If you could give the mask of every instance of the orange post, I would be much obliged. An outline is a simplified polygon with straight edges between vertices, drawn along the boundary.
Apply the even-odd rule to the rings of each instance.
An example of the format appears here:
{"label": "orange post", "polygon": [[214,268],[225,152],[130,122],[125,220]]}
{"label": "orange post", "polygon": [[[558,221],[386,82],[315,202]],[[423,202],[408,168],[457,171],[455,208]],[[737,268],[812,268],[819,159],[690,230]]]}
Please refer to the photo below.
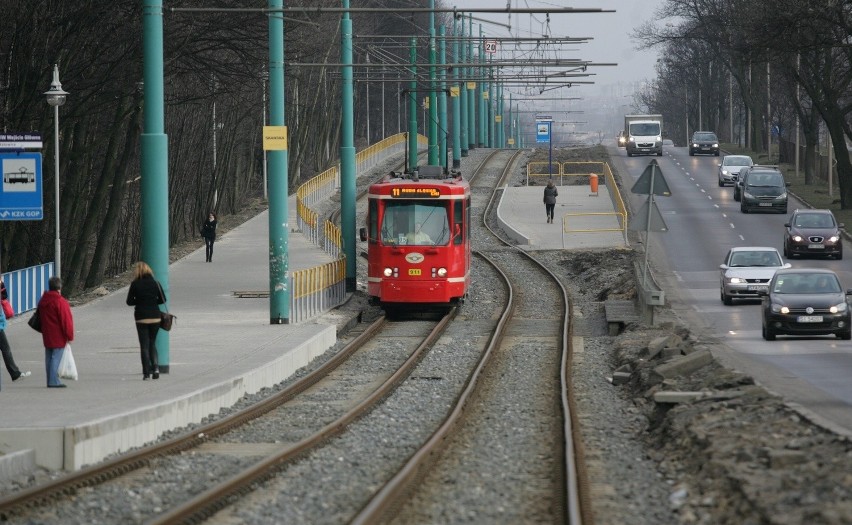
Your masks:
{"label": "orange post", "polygon": [[598,193],[598,175],[593,173],[591,174],[590,175],[590,186],[592,194],[596,196]]}

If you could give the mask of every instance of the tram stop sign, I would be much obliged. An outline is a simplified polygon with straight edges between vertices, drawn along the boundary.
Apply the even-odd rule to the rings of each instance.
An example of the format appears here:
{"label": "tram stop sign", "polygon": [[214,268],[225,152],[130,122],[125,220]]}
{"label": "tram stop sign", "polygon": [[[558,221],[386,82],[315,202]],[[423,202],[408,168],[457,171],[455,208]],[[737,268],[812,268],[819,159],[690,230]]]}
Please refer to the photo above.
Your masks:
{"label": "tram stop sign", "polygon": [[630,191],[636,194],[667,196],[671,196],[671,191],[655,158],[648,165]]}

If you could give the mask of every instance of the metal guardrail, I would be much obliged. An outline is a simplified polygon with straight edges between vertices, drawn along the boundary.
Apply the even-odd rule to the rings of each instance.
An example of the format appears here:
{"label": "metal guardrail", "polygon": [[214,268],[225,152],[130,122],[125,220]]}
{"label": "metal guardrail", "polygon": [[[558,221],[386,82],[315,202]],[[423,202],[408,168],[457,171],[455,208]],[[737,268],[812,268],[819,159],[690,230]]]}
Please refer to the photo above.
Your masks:
{"label": "metal guardrail", "polygon": [[[327,220],[320,224],[318,213],[311,206],[332,196],[340,190],[340,168],[337,164],[301,185],[296,192],[297,210],[297,224],[302,234],[336,260],[317,267],[291,272],[289,279],[291,294],[290,305],[291,321],[295,323],[307,320],[341,304],[345,299],[345,256],[342,250],[342,232],[337,225]],[[356,153],[356,178],[392,156],[404,153],[407,146],[407,134],[401,133],[387,138]],[[428,138],[418,134],[418,147],[428,146]]]}
{"label": "metal guardrail", "polygon": [[3,281],[6,286],[9,300],[16,315],[35,309],[41,296],[49,287],[49,278],[54,275],[54,262],[44,264],[8,272],[2,273]]}
{"label": "metal guardrail", "polygon": [[566,161],[561,164],[560,171],[563,177],[589,177],[593,174],[603,177],[602,184],[606,186],[607,191],[614,208],[613,212],[570,213],[565,216],[588,216],[615,217],[619,227],[569,229],[564,231],[577,232],[627,231],[627,211],[610,167],[608,163],[603,161]]}

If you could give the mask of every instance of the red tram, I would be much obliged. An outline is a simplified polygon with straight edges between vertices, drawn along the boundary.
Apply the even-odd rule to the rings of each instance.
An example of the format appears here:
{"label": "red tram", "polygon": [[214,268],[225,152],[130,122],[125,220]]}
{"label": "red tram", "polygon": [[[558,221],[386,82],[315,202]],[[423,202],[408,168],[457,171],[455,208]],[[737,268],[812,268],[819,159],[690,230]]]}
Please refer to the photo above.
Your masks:
{"label": "red tram", "polygon": [[381,181],[371,185],[368,192],[367,228],[361,229],[361,239],[368,241],[368,293],[373,303],[378,304],[389,314],[444,309],[463,302],[470,284],[470,211],[471,201],[469,185],[457,171],[446,175],[437,167],[421,166],[419,172],[411,175],[391,173]]}

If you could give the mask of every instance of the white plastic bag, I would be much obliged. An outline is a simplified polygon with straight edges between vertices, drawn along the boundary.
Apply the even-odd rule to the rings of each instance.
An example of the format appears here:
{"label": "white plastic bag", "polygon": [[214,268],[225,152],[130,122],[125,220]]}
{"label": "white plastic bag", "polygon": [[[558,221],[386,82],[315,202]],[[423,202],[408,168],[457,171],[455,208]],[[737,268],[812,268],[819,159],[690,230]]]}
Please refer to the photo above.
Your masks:
{"label": "white plastic bag", "polygon": [[70,344],[66,344],[58,369],[58,376],[63,379],[78,380],[78,374],[75,361],[72,352]]}

